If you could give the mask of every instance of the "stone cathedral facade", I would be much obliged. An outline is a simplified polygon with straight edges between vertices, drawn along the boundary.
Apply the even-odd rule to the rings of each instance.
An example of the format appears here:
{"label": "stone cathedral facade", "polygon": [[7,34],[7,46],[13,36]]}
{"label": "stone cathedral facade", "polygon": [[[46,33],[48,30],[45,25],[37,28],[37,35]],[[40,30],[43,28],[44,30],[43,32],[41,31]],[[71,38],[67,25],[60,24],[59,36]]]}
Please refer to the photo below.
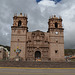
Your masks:
{"label": "stone cathedral facade", "polygon": [[12,32],[11,33],[11,47],[10,56],[10,60],[23,61],[46,61],[59,62],[64,61],[64,30],[62,26],[62,19],[60,16],[59,18],[54,15],[52,18],[51,16],[48,22],[48,30],[49,31],[45,32],[38,30],[32,32],[28,32],[27,21],[28,23],[27,18],[24,14],[24,17],[21,12],[20,15],[15,15],[13,18],[13,26],[11,28]]}

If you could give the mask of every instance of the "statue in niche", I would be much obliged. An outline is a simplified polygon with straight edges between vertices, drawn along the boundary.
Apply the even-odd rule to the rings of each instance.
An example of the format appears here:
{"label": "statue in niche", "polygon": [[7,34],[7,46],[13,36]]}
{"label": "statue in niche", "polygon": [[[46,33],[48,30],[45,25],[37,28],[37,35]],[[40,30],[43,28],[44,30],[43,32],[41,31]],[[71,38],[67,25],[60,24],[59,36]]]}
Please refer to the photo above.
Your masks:
{"label": "statue in niche", "polygon": [[18,49],[13,51],[17,53],[16,54],[18,57],[21,51],[21,49],[17,48]]}

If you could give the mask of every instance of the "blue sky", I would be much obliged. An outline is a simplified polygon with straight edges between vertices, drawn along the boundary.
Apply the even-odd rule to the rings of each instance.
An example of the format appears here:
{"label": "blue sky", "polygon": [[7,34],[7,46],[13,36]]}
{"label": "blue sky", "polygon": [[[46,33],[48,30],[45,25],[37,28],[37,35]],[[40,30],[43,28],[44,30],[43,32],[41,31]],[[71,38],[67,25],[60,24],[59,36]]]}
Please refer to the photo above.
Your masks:
{"label": "blue sky", "polygon": [[[56,2],[60,2],[62,0],[52,0]],[[37,0],[35,1],[40,2],[42,0]]]}

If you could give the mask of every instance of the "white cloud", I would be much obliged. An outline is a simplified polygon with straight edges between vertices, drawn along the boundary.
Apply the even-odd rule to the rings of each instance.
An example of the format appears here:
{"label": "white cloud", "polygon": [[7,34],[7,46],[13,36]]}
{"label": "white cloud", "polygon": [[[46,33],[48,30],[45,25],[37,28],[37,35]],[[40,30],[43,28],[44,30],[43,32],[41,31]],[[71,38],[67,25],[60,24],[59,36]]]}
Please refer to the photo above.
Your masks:
{"label": "white cloud", "polygon": [[55,6],[55,2],[53,1],[47,0],[43,0],[38,3],[39,4],[43,6],[47,6],[45,7],[50,6],[54,7]]}
{"label": "white cloud", "polygon": [[40,8],[41,8],[41,12],[42,12],[48,7],[55,7],[55,2],[53,1],[47,0],[43,0],[38,3]]}

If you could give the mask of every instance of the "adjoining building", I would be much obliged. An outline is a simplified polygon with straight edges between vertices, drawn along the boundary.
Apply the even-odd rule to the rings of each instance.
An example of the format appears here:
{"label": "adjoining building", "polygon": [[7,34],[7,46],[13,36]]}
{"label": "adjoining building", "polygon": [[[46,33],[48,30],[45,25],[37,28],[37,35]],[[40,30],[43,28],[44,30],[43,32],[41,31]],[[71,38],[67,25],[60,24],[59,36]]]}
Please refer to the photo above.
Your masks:
{"label": "adjoining building", "polygon": [[0,60],[7,60],[9,57],[9,50],[8,52],[7,48],[5,48],[2,46],[0,46]]}
{"label": "adjoining building", "polygon": [[55,14],[52,18],[51,16],[48,22],[48,30],[49,31],[45,32],[38,30],[32,32],[28,32],[27,21],[28,23],[27,18],[28,17],[24,15],[24,17],[21,12],[19,16],[15,15],[13,18],[13,26],[11,28],[12,32],[11,33],[11,47],[10,56],[10,60],[14,60],[19,61],[19,60],[26,61],[50,61],[54,62],[52,61],[56,62],[65,61],[64,58],[64,30],[62,26],[62,19],[61,17],[57,18]]}

